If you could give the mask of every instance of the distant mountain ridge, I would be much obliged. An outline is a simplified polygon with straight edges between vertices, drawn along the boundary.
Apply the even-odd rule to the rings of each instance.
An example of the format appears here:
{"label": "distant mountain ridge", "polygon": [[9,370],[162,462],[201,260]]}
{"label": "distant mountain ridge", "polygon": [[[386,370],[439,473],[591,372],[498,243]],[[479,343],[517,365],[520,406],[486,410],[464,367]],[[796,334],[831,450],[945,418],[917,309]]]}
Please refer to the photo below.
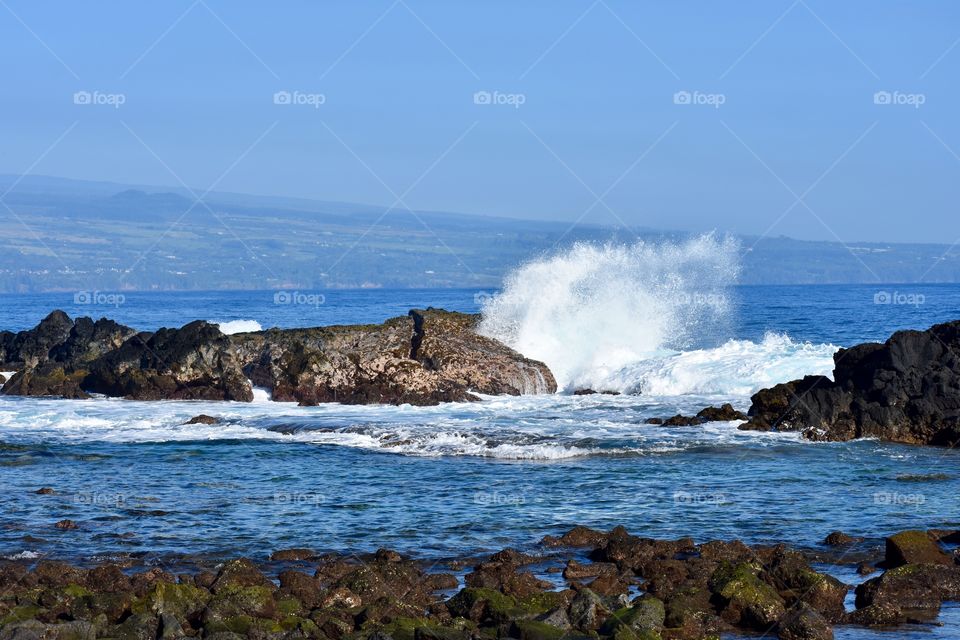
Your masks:
{"label": "distant mountain ridge", "polygon": [[[84,181],[42,176],[0,176],[0,193],[7,192],[0,213],[8,219],[0,227],[0,292],[76,291],[81,290],[178,290],[387,287],[498,287],[505,273],[523,261],[573,242],[630,242],[639,237],[647,241],[679,240],[692,234],[643,228],[622,229],[593,224],[533,221],[442,212],[390,210],[383,206],[213,192],[199,204],[188,189]],[[923,282],[960,282],[960,250],[945,245],[925,244],[807,242],[781,237],[769,238],[743,237],[743,284]]]}

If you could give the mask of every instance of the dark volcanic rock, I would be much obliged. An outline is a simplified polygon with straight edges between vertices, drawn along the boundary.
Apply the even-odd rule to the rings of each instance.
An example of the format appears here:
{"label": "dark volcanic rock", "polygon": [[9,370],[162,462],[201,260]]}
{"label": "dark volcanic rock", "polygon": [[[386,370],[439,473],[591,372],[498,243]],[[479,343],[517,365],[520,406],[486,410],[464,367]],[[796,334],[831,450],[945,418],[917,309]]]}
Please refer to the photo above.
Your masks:
{"label": "dark volcanic rock", "polygon": [[251,401],[253,397],[251,386],[244,375],[229,338],[221,332],[218,326],[204,321],[194,321],[179,329],[161,329],[152,334],[144,333],[128,338],[122,346],[91,363],[90,372],[83,383],[86,390],[117,397],[141,400],[176,399],[187,400],[224,400]]}
{"label": "dark volcanic rock", "polygon": [[515,395],[554,392],[557,384],[545,364],[528,359],[498,341],[476,334],[479,316],[426,309],[381,324],[283,330],[278,329],[226,336],[217,326],[198,320],[179,328],[140,333],[109,320],[71,319],[61,311],[54,312],[33,329],[18,333],[0,332],[0,365],[19,371],[1,387],[4,394],[85,398],[94,393],[139,400],[180,399],[252,401],[252,384],[269,388],[274,400],[310,405],[327,402],[358,404],[386,403],[427,405],[441,402],[476,400],[474,393]]}
{"label": "dark volcanic rock", "polygon": [[198,424],[211,425],[218,424],[221,420],[218,418],[204,414],[200,414],[193,417],[184,423],[186,425]]}
{"label": "dark volcanic rock", "polygon": [[753,396],[749,422],[739,428],[749,430],[801,431],[809,439],[841,441],[864,437],[874,437],[895,442],[952,446],[960,442],[960,320],[935,326],[925,331],[899,331],[883,344],[870,343],[839,351],[835,356],[834,381],[822,376],[811,376],[762,390]]}
{"label": "dark volcanic rock", "polygon": [[937,564],[911,564],[888,570],[880,576],[867,581],[856,588],[856,605],[858,609],[875,605],[881,605],[901,609],[938,610],[943,601],[960,599],[960,566],[948,566]]}
{"label": "dark volcanic rock", "polygon": [[748,416],[733,408],[731,404],[727,403],[719,407],[708,407],[698,412],[697,417],[712,422],[748,420]]}
{"label": "dark volcanic rock", "polygon": [[861,537],[850,536],[841,531],[834,531],[827,535],[824,541],[825,545],[834,547],[841,546],[848,546],[862,541],[865,539]]}

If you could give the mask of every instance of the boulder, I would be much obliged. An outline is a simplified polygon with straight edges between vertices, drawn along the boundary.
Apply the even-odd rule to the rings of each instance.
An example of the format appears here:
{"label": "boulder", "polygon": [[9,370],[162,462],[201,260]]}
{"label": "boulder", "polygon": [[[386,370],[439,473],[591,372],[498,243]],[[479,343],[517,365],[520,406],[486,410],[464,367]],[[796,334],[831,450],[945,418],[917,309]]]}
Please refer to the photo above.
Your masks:
{"label": "boulder", "polygon": [[748,422],[739,427],[746,430],[801,431],[808,439],[836,441],[873,437],[892,442],[953,446],[960,441],[960,320],[937,325],[925,331],[901,331],[894,334],[883,344],[869,343],[838,351],[834,357],[833,380],[823,376],[810,376],[762,390],[753,396]]}
{"label": "boulder", "polygon": [[952,565],[953,561],[925,531],[903,531],[886,539],[886,550],[883,568],[891,569],[908,564],[937,564]]}
{"label": "boulder", "polygon": [[856,587],[856,605],[857,609],[878,605],[904,610],[938,610],[943,601],[960,599],[960,566],[948,566],[940,564],[909,564],[888,570],[878,577],[869,580]]}
{"label": "boulder", "polygon": [[796,610],[791,611],[781,623],[778,632],[778,640],[833,640],[834,634],[829,622],[815,610],[806,606],[802,606]]}

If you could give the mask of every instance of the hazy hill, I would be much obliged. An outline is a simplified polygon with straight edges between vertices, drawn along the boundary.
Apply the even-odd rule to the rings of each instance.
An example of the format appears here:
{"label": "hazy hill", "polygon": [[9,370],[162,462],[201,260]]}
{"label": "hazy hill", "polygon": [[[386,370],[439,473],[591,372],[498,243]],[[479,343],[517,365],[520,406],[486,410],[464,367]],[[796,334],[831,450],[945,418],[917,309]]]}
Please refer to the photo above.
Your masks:
{"label": "hazy hill", "polygon": [[[624,230],[584,223],[571,230],[568,223],[529,221],[437,212],[409,212],[368,205],[224,193],[210,193],[200,205],[187,190],[39,177],[0,176],[0,194],[9,190],[0,209],[0,291],[164,289],[391,287],[497,287],[507,269],[532,256],[575,241],[630,241],[638,235],[644,239],[679,238],[684,234],[643,229]],[[748,284],[787,283],[960,282],[960,251],[942,245],[806,242],[781,237],[759,239],[744,236],[743,282]]]}

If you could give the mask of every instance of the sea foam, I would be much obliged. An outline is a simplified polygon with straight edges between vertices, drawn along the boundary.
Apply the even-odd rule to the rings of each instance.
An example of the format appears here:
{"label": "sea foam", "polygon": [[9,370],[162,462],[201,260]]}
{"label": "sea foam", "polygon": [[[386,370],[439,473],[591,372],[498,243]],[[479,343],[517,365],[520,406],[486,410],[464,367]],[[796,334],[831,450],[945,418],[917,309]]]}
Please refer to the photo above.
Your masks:
{"label": "sea foam", "polygon": [[729,340],[734,305],[730,292],[738,274],[738,246],[733,240],[707,235],[676,243],[617,245],[576,244],[565,250],[525,263],[507,276],[502,292],[485,302],[480,333],[503,341],[527,356],[545,362],[556,376],[560,390],[571,391],[580,388],[657,395],[714,394],[749,394],[760,388],[807,374],[830,374],[835,346],[798,343],[785,336],[769,335],[760,342]]}

